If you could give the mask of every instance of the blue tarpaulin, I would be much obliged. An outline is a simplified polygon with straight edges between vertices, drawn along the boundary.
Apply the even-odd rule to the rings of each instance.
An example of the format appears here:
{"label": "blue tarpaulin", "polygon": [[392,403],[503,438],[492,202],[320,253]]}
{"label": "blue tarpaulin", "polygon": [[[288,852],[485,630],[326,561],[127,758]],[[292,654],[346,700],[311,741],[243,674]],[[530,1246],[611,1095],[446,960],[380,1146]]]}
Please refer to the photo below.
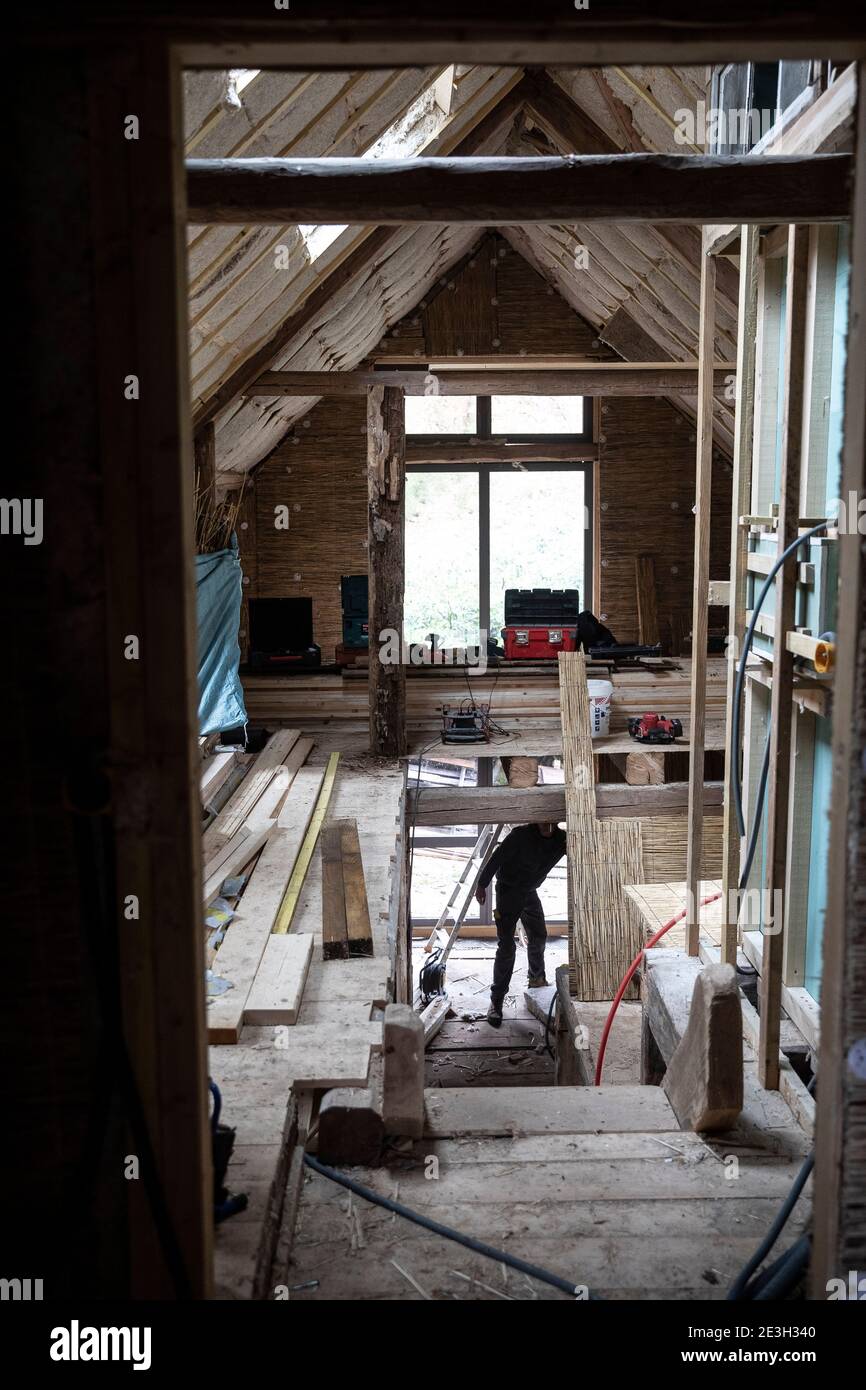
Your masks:
{"label": "blue tarpaulin", "polygon": [[210,554],[195,556],[198,642],[199,732],[203,735],[235,728],[248,722],[239,675],[240,652],[238,640],[242,592],[242,574],[236,540],[232,537],[232,548]]}

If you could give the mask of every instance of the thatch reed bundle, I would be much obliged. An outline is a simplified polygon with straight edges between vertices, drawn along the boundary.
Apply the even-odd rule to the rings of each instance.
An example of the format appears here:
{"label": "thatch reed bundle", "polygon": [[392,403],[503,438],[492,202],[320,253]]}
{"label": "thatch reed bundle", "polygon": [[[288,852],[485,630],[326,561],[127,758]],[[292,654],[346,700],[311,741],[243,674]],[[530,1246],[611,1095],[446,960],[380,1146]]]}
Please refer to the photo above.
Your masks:
{"label": "thatch reed bundle", "polygon": [[210,487],[196,487],[195,498],[195,529],[196,553],[200,555],[213,553],[228,548],[233,533],[236,529],[244,493],[243,485],[237,491],[231,492],[218,500]]}

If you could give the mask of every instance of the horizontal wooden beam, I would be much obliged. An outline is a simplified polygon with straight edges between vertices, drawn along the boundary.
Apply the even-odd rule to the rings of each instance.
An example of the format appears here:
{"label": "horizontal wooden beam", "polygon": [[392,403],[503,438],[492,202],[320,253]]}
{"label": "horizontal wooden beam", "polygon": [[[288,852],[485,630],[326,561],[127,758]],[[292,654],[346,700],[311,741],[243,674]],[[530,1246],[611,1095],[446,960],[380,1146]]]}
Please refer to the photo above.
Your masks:
{"label": "horizontal wooden beam", "polygon": [[[542,395],[612,395],[645,396],[666,395],[672,393],[697,394],[697,370],[689,366],[674,365],[670,366],[593,363],[570,369],[540,370],[439,370],[435,371],[387,369],[340,372],[302,371],[276,371],[262,374],[246,392],[246,396],[340,397],[365,395],[372,386],[399,386],[407,396],[440,396],[533,394]],[[730,388],[732,368],[721,367],[714,371],[714,392],[721,393]]]}
{"label": "horizontal wooden beam", "polygon": [[622,154],[589,156],[430,158],[396,160],[336,159],[187,160],[188,221],[198,224],[399,224],[454,223],[484,226],[573,221],[717,223],[733,219],[740,223],[842,221],[849,215],[851,158],[843,154],[780,157]]}
{"label": "horizontal wooden beam", "polygon": [[[519,355],[500,353],[451,355],[441,354],[426,360],[415,355],[394,351],[375,356],[371,360],[373,367],[380,369],[444,372],[529,371],[550,371],[579,370],[585,367],[611,371],[626,370],[638,364],[609,356],[599,357],[595,354],[553,353],[540,354],[526,353]],[[646,363],[647,369],[666,368],[697,370],[696,361],[676,362],[655,359]],[[735,367],[735,363],[716,363],[720,367]],[[604,352],[604,344],[599,347]]]}
{"label": "horizontal wooden beam", "polygon": [[484,463],[518,464],[538,462],[559,463],[595,462],[598,458],[599,450],[596,444],[577,441],[572,443],[557,441],[518,444],[479,441],[468,444],[450,444],[422,443],[406,445],[406,465],[436,465]]}
{"label": "horizontal wooden beam", "polygon": [[[862,28],[850,0],[824,0],[823,5],[782,5],[776,0],[729,0],[722,17],[715,11],[675,0],[658,0],[650,7],[632,0],[612,0],[578,9],[559,0],[536,0],[530,7],[510,0],[437,0],[437,5],[402,11],[392,3],[318,0],[315,6],[251,7],[239,0],[177,0],[171,7],[148,0],[130,0],[122,7],[91,3],[86,7],[97,12],[101,26],[126,37],[135,20],[148,22],[181,43],[180,55],[188,66],[273,66],[310,71],[321,68],[362,69],[451,62],[488,65],[691,64],[845,57],[862,53]],[[60,13],[50,27],[50,40],[56,44],[64,28]]]}
{"label": "horizontal wooden beam", "polygon": [[[516,824],[557,822],[565,819],[565,786],[558,783],[529,788],[496,787],[492,788],[408,787],[407,822],[420,826],[434,826],[472,824]],[[671,815],[681,810],[685,814],[688,802],[688,783],[677,783],[655,786],[630,786],[625,784],[601,783],[596,786],[596,807],[599,818],[645,818]],[[704,784],[704,810],[711,811],[722,806],[723,788],[719,781]]]}
{"label": "horizontal wooden beam", "polygon": [[727,0],[723,13],[677,0],[656,0],[651,7],[636,0],[612,0],[578,9],[559,0],[535,0],[532,5],[506,0],[437,0],[437,4],[402,10],[390,0],[317,0],[317,4],[250,5],[248,0],[128,0],[120,7],[101,0],[83,0],[74,6],[52,7],[50,26],[37,8],[27,13],[23,38],[33,49],[59,49],[84,36],[91,47],[129,47],[146,39],[174,43],[184,67],[271,68],[309,72],[321,69],[356,70],[451,64],[567,66],[648,64],[677,65],[796,59],[844,59],[863,55],[864,45],[859,9],[848,0],[823,0],[822,4],[780,5],[779,0]]}

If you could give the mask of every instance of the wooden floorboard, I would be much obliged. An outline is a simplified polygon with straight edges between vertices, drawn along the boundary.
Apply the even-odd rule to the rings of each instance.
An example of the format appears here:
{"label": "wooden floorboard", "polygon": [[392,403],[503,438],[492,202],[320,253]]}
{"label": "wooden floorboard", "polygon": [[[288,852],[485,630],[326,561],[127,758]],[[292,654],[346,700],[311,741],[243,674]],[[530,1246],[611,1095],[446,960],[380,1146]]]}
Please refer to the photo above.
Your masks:
{"label": "wooden floorboard", "polygon": [[507,1088],[428,1090],[425,1095],[426,1133],[438,1137],[459,1135],[558,1134],[598,1133],[603,1131],[666,1132],[678,1126],[665,1094],[657,1087],[623,1086],[583,1087],[549,1087],[516,1095]]}
{"label": "wooden floorboard", "polygon": [[[477,1238],[548,1269],[603,1298],[668,1299],[720,1299],[769,1226],[802,1158],[797,1153],[775,1158],[761,1149],[735,1149],[741,1171],[737,1182],[727,1177],[728,1142],[707,1143],[702,1137],[672,1129],[659,1133],[551,1134],[518,1137],[420,1140],[415,1159],[395,1157],[390,1167],[350,1170],[356,1180]],[[291,1267],[292,1282],[317,1281],[302,1298],[385,1300],[527,1300],[560,1298],[566,1295],[451,1243],[350,1194],[325,1178],[313,1174],[303,1193]],[[799,1203],[779,1245],[784,1249],[803,1229],[809,1210],[808,1194]]]}

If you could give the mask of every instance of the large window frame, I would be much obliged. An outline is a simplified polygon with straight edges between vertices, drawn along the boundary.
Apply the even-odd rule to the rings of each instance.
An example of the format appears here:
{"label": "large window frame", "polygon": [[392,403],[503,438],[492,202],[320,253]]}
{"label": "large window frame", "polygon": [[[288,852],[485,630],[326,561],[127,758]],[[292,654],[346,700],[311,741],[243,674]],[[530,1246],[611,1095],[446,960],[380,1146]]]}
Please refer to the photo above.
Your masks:
{"label": "large window frame", "polygon": [[[505,463],[444,463],[423,463],[407,465],[406,472],[439,475],[454,473],[475,473],[478,478],[479,547],[478,591],[479,595],[479,630],[490,633],[490,476],[494,473],[512,473],[515,466]],[[591,462],[577,461],[573,463],[535,461],[520,464],[521,471],[548,473],[553,472],[582,473],[584,505],[589,522],[585,529],[583,590],[580,595],[581,608],[592,610],[593,596],[594,530],[594,467]]]}
{"label": "large window frame", "polygon": [[[569,433],[492,433],[492,396],[479,394],[476,399],[476,430],[469,434],[407,433],[407,444],[440,445],[445,455],[449,444],[467,445],[492,443],[568,445],[572,443],[577,446],[593,442],[594,409],[592,397],[582,397],[583,430]],[[487,462],[450,462],[444,458],[442,462],[407,464],[406,473],[477,473],[479,483],[479,630],[490,632],[490,477],[493,472],[508,473],[514,470],[514,464]],[[529,472],[580,472],[583,476],[584,505],[589,524],[585,528],[584,551],[584,590],[580,596],[582,608],[592,610],[593,598],[595,512],[594,484],[595,470],[592,462],[578,459],[572,462],[536,460],[519,464],[520,469]]]}

